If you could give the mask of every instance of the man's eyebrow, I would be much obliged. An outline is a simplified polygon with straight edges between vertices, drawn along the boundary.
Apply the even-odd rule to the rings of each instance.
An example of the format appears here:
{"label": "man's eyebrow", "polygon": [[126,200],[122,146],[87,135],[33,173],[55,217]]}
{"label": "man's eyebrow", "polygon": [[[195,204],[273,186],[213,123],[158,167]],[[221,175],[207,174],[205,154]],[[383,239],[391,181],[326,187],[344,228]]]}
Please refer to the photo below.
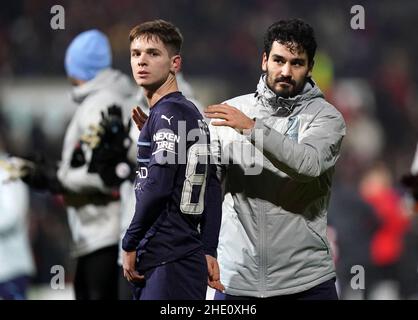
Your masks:
{"label": "man's eyebrow", "polygon": [[144,51],[148,53],[156,52],[160,53],[161,51],[160,49],[156,48],[146,48],[145,50],[141,50],[137,48],[131,48],[130,51],[133,52],[137,52]]}
{"label": "man's eyebrow", "polygon": [[273,54],[272,57],[278,59],[286,59],[282,56],[277,54]]}
{"label": "man's eyebrow", "polygon": [[147,48],[145,51],[149,53],[152,52],[156,52],[160,53],[162,51],[157,48],[154,48],[150,47],[152,48]]}
{"label": "man's eyebrow", "polygon": [[306,62],[306,59],[302,58],[295,58],[290,60],[293,62],[304,63]]}
{"label": "man's eyebrow", "polygon": [[[291,58],[290,61],[293,62],[305,63],[306,61],[306,59],[305,58],[297,57],[295,58]],[[272,56],[274,59],[278,59],[287,60],[286,58],[282,56],[277,54],[273,54]]]}

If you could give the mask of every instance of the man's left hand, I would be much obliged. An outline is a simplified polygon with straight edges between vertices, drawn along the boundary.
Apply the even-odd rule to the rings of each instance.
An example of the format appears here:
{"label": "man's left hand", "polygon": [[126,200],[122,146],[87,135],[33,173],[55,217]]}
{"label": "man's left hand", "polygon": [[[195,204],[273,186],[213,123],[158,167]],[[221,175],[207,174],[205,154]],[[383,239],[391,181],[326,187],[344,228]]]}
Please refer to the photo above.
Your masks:
{"label": "man's left hand", "polygon": [[252,129],[255,125],[255,121],[247,116],[242,112],[236,108],[226,104],[218,104],[216,105],[212,105],[207,107],[204,112],[206,117],[209,118],[221,119],[224,121],[213,121],[211,124],[215,126],[228,126],[236,130],[241,133],[245,130],[247,131]]}
{"label": "man's left hand", "polygon": [[8,176],[4,182],[14,181],[16,180],[24,177],[30,173],[30,171],[34,169],[35,165],[34,163],[25,159],[17,157],[11,157],[7,159],[0,159],[0,168],[7,172]]}
{"label": "man's left hand", "polygon": [[123,259],[123,268],[124,276],[128,281],[133,282],[139,282],[144,281],[145,277],[137,272],[135,268],[136,260],[136,251],[129,252],[123,251],[122,255]]}
{"label": "man's left hand", "polygon": [[134,121],[138,129],[139,130],[141,131],[146,122],[148,118],[148,115],[144,113],[142,109],[138,106],[136,106],[133,110],[132,108],[131,117]]}
{"label": "man's left hand", "polygon": [[219,266],[216,258],[215,258],[210,255],[206,255],[206,258],[208,270],[208,284],[210,287],[222,292],[226,289],[224,287],[223,285],[220,281],[220,275]]}

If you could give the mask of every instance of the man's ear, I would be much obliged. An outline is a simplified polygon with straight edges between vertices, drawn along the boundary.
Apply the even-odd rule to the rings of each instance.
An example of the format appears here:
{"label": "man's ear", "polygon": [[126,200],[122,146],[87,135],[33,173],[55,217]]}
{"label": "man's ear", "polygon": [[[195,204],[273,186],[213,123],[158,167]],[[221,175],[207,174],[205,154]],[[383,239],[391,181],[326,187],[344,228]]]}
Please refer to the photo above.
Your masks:
{"label": "man's ear", "polygon": [[307,76],[310,77],[312,77],[312,73],[314,64],[315,61],[313,59],[311,63],[310,63]]}
{"label": "man's ear", "polygon": [[171,59],[171,66],[170,71],[174,73],[178,73],[181,70],[182,60],[180,55],[174,55]]}
{"label": "man's ear", "polygon": [[264,52],[262,57],[262,61],[261,68],[262,66],[262,71],[266,72],[267,70],[267,62],[268,58],[266,52]]}

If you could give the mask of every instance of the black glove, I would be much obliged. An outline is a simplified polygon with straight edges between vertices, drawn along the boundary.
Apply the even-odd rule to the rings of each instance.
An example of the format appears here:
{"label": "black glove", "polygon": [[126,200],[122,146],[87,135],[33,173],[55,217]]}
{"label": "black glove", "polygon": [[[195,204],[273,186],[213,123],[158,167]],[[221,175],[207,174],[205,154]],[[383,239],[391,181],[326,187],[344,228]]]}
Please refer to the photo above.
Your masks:
{"label": "black glove", "polygon": [[413,196],[416,202],[417,200],[418,202],[418,175],[408,174],[409,175],[404,175],[401,179],[401,183],[406,187],[411,190]]}
{"label": "black glove", "polygon": [[33,157],[29,157],[27,164],[22,169],[25,173],[20,179],[33,188],[42,191],[49,191],[54,194],[59,194],[64,192],[64,189],[61,183],[58,179],[57,175],[58,167],[56,163],[51,161],[46,160],[42,155],[36,155]]}
{"label": "black glove", "polygon": [[100,127],[97,133],[99,140],[97,144],[93,148],[92,158],[87,171],[93,173],[98,173],[107,186],[117,186],[130,177],[134,171],[133,166],[127,159],[128,150],[132,142],[129,136],[130,121],[127,126],[123,123],[122,110],[120,106],[114,105],[107,108],[107,114],[101,112],[102,119],[99,125]]}
{"label": "black glove", "polygon": [[83,166],[86,162],[83,150],[82,149],[82,142],[80,141],[76,146],[74,149],[71,160],[70,165],[71,167],[76,168]]}

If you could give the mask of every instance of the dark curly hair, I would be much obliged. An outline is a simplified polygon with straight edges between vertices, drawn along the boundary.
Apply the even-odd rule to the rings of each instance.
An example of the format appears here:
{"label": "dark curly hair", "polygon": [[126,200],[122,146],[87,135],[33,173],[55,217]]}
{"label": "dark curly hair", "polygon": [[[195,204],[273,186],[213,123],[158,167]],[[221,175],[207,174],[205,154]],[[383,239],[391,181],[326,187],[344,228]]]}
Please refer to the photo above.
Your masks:
{"label": "dark curly hair", "polygon": [[293,53],[306,51],[308,58],[308,62],[311,66],[317,46],[313,29],[309,24],[300,19],[291,19],[289,20],[281,20],[271,25],[268,29],[264,37],[264,51],[268,57],[269,55],[274,41],[278,41],[279,43],[284,45]]}

